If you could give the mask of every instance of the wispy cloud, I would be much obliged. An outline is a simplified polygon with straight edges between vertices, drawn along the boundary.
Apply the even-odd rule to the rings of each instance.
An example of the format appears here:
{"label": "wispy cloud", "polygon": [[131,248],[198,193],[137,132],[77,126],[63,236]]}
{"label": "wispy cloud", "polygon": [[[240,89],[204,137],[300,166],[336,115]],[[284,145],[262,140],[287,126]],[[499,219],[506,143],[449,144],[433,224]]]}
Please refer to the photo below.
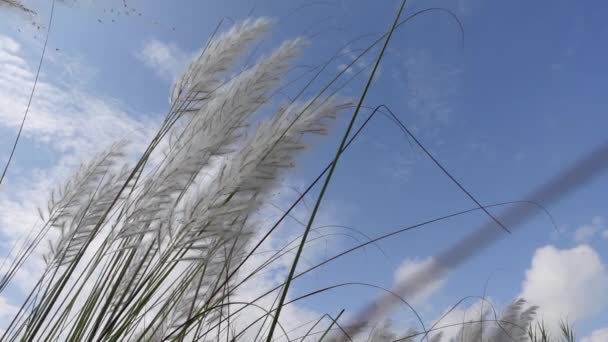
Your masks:
{"label": "wispy cloud", "polygon": [[191,59],[193,55],[180,49],[175,43],[166,43],[156,39],[152,39],[145,42],[142,47],[141,50],[136,52],[136,57],[146,65],[153,69],[157,74],[157,75],[166,80],[171,81],[180,73]]}
{"label": "wispy cloud", "polygon": [[398,184],[403,184],[408,182],[411,178],[415,169],[414,165],[417,158],[416,156],[411,154],[407,154],[402,151],[397,151],[391,154],[390,162],[383,166],[380,170],[385,174],[390,177]]}
{"label": "wispy cloud", "polygon": [[[586,224],[579,227],[575,230],[573,238],[575,242],[580,243],[586,243],[591,241],[600,231],[602,229],[606,227],[605,220],[600,216],[595,216],[590,224]],[[605,230],[602,234],[606,234]]]}
{"label": "wispy cloud", "polygon": [[[47,143],[53,148],[63,151],[84,147],[90,148],[120,137],[132,137],[139,140],[154,123],[147,120],[150,124],[134,119],[132,113],[116,100],[88,93],[80,87],[73,87],[73,84],[64,84],[50,83],[47,76],[43,74],[38,82],[36,92],[24,130],[25,137],[39,142]],[[12,129],[18,127],[21,122],[35,75],[30,64],[21,57],[22,46],[10,37],[0,36],[0,105],[0,120],[3,126]],[[72,74],[76,71],[71,69]]]}
{"label": "wispy cloud", "polygon": [[420,125],[431,127],[448,124],[452,121],[452,117],[456,104],[455,100],[460,93],[459,88],[461,70],[453,65],[445,64],[433,57],[430,50],[421,48],[417,49],[411,48],[402,53],[403,61],[403,75],[399,74],[394,76],[403,80],[406,92],[405,97],[408,109],[421,120]]}
{"label": "wispy cloud", "polygon": [[581,342],[603,342],[608,341],[608,327],[606,328],[600,329],[593,331],[589,337],[586,337],[581,340]]}

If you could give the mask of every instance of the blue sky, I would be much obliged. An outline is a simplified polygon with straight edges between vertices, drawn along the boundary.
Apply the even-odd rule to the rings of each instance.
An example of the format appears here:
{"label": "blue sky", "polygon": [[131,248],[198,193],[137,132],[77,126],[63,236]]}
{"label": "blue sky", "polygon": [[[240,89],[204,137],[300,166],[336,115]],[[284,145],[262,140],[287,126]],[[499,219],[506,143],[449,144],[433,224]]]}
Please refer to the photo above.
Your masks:
{"label": "blue sky", "polygon": [[[464,25],[464,46],[457,23],[443,12],[428,12],[397,31],[366,101],[365,106],[388,105],[466,188],[485,204],[523,199],[526,193],[603,141],[608,124],[606,90],[608,86],[608,25],[605,20],[608,7],[603,1],[484,2],[477,0],[439,1],[408,1],[406,14],[430,7],[445,7],[455,12]],[[29,219],[23,215],[36,215],[27,199],[44,197],[43,190],[102,143],[121,135],[143,140],[168,109],[168,89],[171,81],[224,17],[223,29],[249,15],[276,17],[274,32],[255,48],[252,59],[289,37],[310,35],[310,46],[290,76],[295,78],[309,66],[321,64],[352,39],[366,34],[349,47],[312,89],[319,89],[363,48],[389,27],[400,1],[229,0],[164,2],[128,1],[127,15],[122,0],[65,2],[57,3],[41,79],[41,98],[35,96],[30,118],[0,196],[0,231],[6,236],[4,249]],[[463,296],[483,294],[485,282],[490,277],[487,293],[501,307],[523,293],[535,297],[529,299],[574,319],[581,337],[608,326],[608,209],[606,205],[607,176],[603,175],[558,203],[548,207],[562,233],[556,233],[548,217],[541,214],[451,274],[431,295],[416,302],[425,319],[432,320]],[[350,226],[371,236],[475,206],[468,198],[385,117],[377,117],[342,159],[323,208],[323,221]],[[479,212],[411,231],[379,244],[387,256],[372,248],[345,258],[300,281],[297,293],[338,282],[362,281],[390,287],[400,266],[418,263],[438,253],[487,219]],[[32,73],[40,56],[50,2],[34,0],[24,2],[39,13],[33,26],[30,19],[0,6],[0,38],[4,68],[14,65]],[[29,91],[28,77],[8,76],[3,73],[0,115],[0,158],[5,160],[24,108],[24,97]],[[315,143],[288,180],[299,187],[307,186],[330,158],[347,123],[347,114],[340,119],[329,137]],[[369,289],[347,288],[300,304],[308,309],[323,312],[347,308],[354,311],[376,294]],[[330,241],[316,252],[331,255],[353,243],[347,239]],[[343,96],[357,96],[361,91],[369,68],[344,89]],[[354,73],[370,65],[378,50],[374,50],[354,67]],[[300,80],[280,95],[293,96],[304,83]],[[414,324],[412,316],[402,311],[393,318]],[[16,303],[19,290],[0,303]],[[563,286],[550,283],[549,274],[564,282]]]}

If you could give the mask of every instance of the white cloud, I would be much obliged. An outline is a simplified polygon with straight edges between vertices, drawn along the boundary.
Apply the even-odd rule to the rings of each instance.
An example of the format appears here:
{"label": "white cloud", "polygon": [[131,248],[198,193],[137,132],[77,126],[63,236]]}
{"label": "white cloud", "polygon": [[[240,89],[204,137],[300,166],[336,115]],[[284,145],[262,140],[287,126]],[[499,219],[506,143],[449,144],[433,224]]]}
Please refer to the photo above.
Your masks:
{"label": "white cloud", "polygon": [[575,230],[574,235],[574,240],[578,243],[583,243],[588,242],[598,233],[599,229],[599,227],[592,225],[583,225]]}
{"label": "white cloud", "polygon": [[17,312],[18,308],[18,307],[9,303],[4,296],[0,296],[0,319],[4,320],[8,319]]}
{"label": "white cloud", "polygon": [[172,43],[167,43],[154,39],[145,42],[141,51],[136,52],[136,57],[157,73],[163,79],[171,81],[180,73],[191,59],[192,56],[182,50],[176,45]]}
{"label": "white cloud", "polygon": [[526,277],[522,284],[522,290],[520,296],[528,300],[531,304],[540,306],[539,315],[549,324],[555,324],[562,318],[572,322],[592,317],[608,307],[608,271],[597,252],[591,247],[587,245],[580,245],[574,248],[561,250],[553,246],[549,245],[544,247],[537,249],[533,257],[530,269],[526,270]]}
{"label": "white cloud", "polygon": [[[91,147],[95,147],[119,137],[129,137],[140,141],[156,123],[148,119],[140,121],[133,118],[125,107],[114,100],[90,94],[79,87],[70,87],[74,84],[61,85],[49,83],[43,73],[37,84],[35,93],[24,130],[24,135],[36,142],[49,144],[53,148],[59,151],[66,151],[78,149],[91,153]],[[20,57],[21,47],[15,40],[5,36],[0,36],[0,105],[0,121],[2,126],[13,129],[18,128],[23,117],[35,76],[32,68],[27,61]]]}
{"label": "white cloud", "polygon": [[601,229],[601,228],[605,226],[604,219],[599,216],[593,218],[591,224],[588,224],[581,226],[574,231],[574,240],[578,243],[586,243],[592,240]]}
{"label": "white cloud", "polygon": [[601,328],[603,329],[599,329],[592,332],[591,335],[582,339],[581,342],[604,342],[608,341],[608,328]]}
{"label": "white cloud", "polygon": [[0,323],[0,334],[5,332],[4,331],[4,322],[9,322],[12,318],[18,311],[19,309],[20,308],[12,304],[10,304],[4,296],[0,296]]}
{"label": "white cloud", "polygon": [[20,48],[20,45],[15,41],[9,37],[4,36],[0,36],[0,51],[5,51],[9,54],[14,54],[18,52]]}
{"label": "white cloud", "polygon": [[[433,260],[431,256],[424,259],[408,259],[403,262],[394,273],[394,283],[397,284],[409,278],[413,274],[420,271],[422,269],[429,267]],[[427,285],[426,289],[413,298],[404,298],[412,304],[420,304],[427,300],[431,296],[445,285],[446,278],[441,278]]]}

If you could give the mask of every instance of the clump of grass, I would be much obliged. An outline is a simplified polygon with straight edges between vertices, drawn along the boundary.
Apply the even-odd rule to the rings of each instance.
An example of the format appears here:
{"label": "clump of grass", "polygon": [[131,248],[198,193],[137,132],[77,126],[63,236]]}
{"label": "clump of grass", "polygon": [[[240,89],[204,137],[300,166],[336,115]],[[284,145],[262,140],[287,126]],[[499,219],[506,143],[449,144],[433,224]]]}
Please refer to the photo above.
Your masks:
{"label": "clump of grass", "polygon": [[[307,147],[304,136],[326,134],[330,123],[348,103],[330,96],[292,102],[281,105],[254,129],[249,128],[251,115],[270,104],[273,92],[286,76],[290,64],[299,54],[306,43],[300,38],[285,42],[272,53],[236,75],[228,75],[241,54],[270,28],[272,20],[261,18],[239,23],[226,32],[212,39],[173,86],[171,93],[171,111],[146,151],[134,165],[118,167],[125,159],[121,152],[122,143],[115,144],[85,164],[61,187],[52,193],[48,208],[39,211],[45,227],[28,241],[10,268],[16,272],[42,240],[48,229],[57,229],[58,238],[49,240],[49,247],[44,256],[46,270],[3,335],[6,340],[63,339],[192,339],[207,335],[206,328],[224,318],[223,306],[230,305],[230,296],[234,296],[236,278],[232,276],[247,259],[252,237],[258,233],[255,214],[275,186],[277,177],[295,164],[296,156]],[[6,284],[13,276],[5,275]],[[211,172],[211,180],[204,178]]]}
{"label": "clump of grass", "polygon": [[410,342],[427,340],[433,342],[441,342],[446,341],[443,334],[442,329],[460,326],[457,334],[446,342],[577,342],[573,327],[565,321],[559,321],[559,333],[558,337],[552,337],[544,323],[535,321],[536,313],[539,308],[535,306],[526,306],[525,300],[520,299],[506,307],[503,313],[499,316],[494,312],[486,309],[473,319],[465,320],[460,323],[444,325],[440,322],[453,310],[448,311],[442,318],[437,321],[426,331],[420,332],[413,328],[409,328],[405,333],[399,335],[395,333],[390,321],[385,321],[381,324],[371,328],[367,341],[372,342]]}
{"label": "clump of grass", "polygon": [[[235,301],[234,296],[241,285],[291,250],[280,250],[250,274],[241,274],[242,267],[291,209],[256,243],[263,231],[255,217],[276,185],[279,176],[295,165],[299,153],[307,147],[305,136],[326,134],[339,112],[351,106],[350,102],[325,94],[342,72],[313,98],[292,100],[277,107],[254,128],[252,116],[272,104],[274,92],[288,74],[289,67],[305,46],[304,40],[298,38],[284,43],[273,52],[236,75],[229,75],[246,49],[270,29],[272,21],[266,18],[244,21],[210,40],[172,87],[170,94],[171,110],[140,159],[130,164],[121,151],[123,142],[113,145],[82,166],[63,186],[53,192],[47,208],[39,211],[44,226],[21,247],[0,284],[3,291],[14,275],[44,239],[47,230],[58,230],[58,238],[48,240],[44,272],[2,336],[2,340],[132,340],[136,341],[249,339],[256,323],[258,331],[254,339],[273,341],[275,328],[281,330],[282,337],[289,338],[279,319],[283,307],[315,293],[287,302],[287,292],[292,281],[321,265],[395,233],[371,240],[297,274],[295,270],[315,219],[315,215],[339,158],[363,127],[349,136],[392,33],[402,22],[398,14],[389,32],[362,53],[366,53],[385,38],[383,47],[334,158],[312,185],[328,174],[305,231],[296,248],[296,257],[285,282],[256,299],[246,302]],[[509,306],[499,319],[484,312],[478,321],[464,322],[458,336],[450,341],[549,341],[544,327],[531,328],[537,307],[525,308],[521,299]],[[421,333],[411,330],[403,337],[396,336],[387,325],[371,330],[369,341],[414,341],[417,337],[432,342],[442,341],[441,327],[436,325]],[[332,340],[330,330],[351,338],[339,321],[342,311],[320,333],[320,340]],[[260,308],[265,314],[251,323],[234,318],[246,307]],[[270,308],[261,307],[255,301],[280,290],[278,304]],[[563,322],[561,331],[568,342],[575,341],[573,330]],[[478,207],[445,218],[476,210],[488,211],[475,200]],[[301,340],[314,335],[311,329]],[[366,124],[381,106],[366,119]]]}

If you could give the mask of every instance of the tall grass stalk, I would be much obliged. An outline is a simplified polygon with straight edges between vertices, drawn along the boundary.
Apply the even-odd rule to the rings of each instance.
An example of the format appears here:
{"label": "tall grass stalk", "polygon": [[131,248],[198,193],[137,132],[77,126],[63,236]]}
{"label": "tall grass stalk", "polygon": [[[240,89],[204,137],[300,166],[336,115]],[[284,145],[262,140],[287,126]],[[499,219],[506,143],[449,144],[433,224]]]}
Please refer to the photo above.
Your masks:
{"label": "tall grass stalk", "polygon": [[267,337],[267,342],[271,342],[275,328],[277,323],[290,286],[297,266],[309,233],[311,229],[322,201],[338,162],[362,105],[369,90],[372,82],[385,51],[396,28],[407,0],[403,0],[393,23],[388,33],[383,46],[378,56],[362,93],[347,128],[337,149],[336,154],[321,189],[314,207],[312,211],[303,235],[297,252],[286,280],[277,308],[277,312],[272,322],[270,330]]}

